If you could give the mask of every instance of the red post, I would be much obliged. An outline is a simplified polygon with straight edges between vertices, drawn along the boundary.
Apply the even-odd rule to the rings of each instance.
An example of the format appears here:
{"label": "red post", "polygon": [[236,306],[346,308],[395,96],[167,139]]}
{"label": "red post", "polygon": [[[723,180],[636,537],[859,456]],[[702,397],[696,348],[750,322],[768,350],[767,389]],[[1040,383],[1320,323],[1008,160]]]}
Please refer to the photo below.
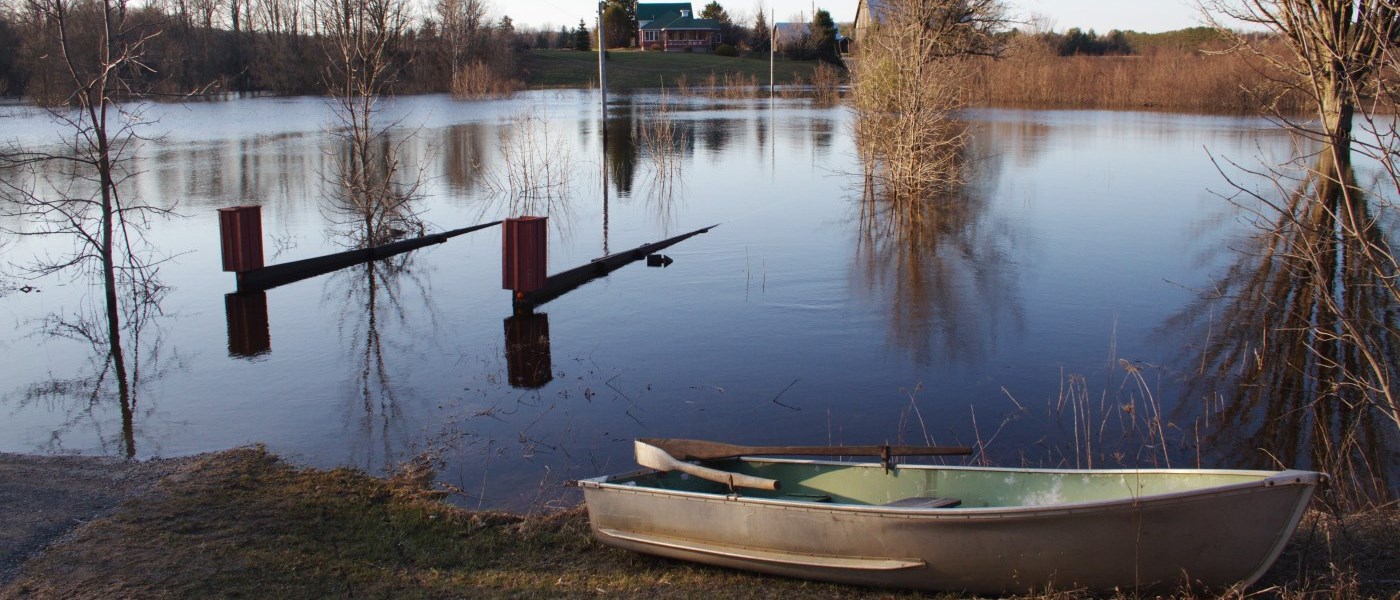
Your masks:
{"label": "red post", "polygon": [[547,217],[524,216],[516,218],[505,219],[502,225],[503,239],[502,262],[503,288],[513,290],[517,295],[543,288],[547,277]]}
{"label": "red post", "polygon": [[220,228],[223,270],[240,273],[264,267],[263,258],[260,210],[260,206],[238,206],[218,209]]}

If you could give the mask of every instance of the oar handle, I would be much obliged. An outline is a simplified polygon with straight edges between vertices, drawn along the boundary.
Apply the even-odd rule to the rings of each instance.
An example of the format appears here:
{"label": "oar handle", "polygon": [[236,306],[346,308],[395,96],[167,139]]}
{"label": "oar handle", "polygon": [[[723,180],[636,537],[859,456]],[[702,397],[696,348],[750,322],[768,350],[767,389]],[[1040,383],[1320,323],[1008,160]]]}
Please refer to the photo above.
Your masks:
{"label": "oar handle", "polygon": [[656,447],[680,460],[707,460],[743,456],[787,455],[834,456],[875,456],[887,461],[890,457],[905,456],[951,456],[971,454],[972,448],[957,446],[936,447],[932,446],[902,446],[880,445],[846,446],[743,446],[702,440],[647,438],[641,438],[640,441]]}

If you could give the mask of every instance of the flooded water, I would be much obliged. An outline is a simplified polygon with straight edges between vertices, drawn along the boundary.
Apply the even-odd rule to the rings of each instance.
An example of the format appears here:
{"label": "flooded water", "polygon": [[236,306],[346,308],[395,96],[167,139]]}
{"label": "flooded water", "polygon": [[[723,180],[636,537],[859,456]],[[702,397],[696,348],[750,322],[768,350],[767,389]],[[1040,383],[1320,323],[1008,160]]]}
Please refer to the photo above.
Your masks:
{"label": "flooded water", "polygon": [[[467,505],[519,509],[572,500],[563,481],[633,468],[630,441],[637,437],[690,437],[754,444],[938,443],[977,446],[980,462],[1004,465],[1308,467],[1317,460],[1295,409],[1297,390],[1266,390],[1264,405],[1234,405],[1240,371],[1209,369],[1200,349],[1220,345],[1224,309],[1209,303],[1218,278],[1239,266],[1241,242],[1260,230],[1214,163],[1278,164],[1294,153],[1294,141],[1262,119],[1127,112],[973,110],[968,183],[960,193],[928,204],[915,219],[891,220],[877,201],[863,200],[848,110],[804,101],[666,99],[668,116],[656,117],[662,99],[650,93],[610,98],[606,161],[594,92],[550,90],[498,101],[458,102],[439,96],[405,97],[387,104],[409,173],[422,181],[416,207],[433,233],[529,212],[549,213],[549,272],[711,225],[720,226],[663,251],[675,262],[662,269],[635,263],[521,315],[501,285],[501,232],[493,227],[389,259],[245,296],[233,296],[235,277],[221,271],[216,208],[260,204],[268,264],[342,251],[349,244],[327,188],[334,157],[327,103],[314,97],[151,107],[127,192],[180,215],[152,221],[147,237],[163,258],[158,279],[169,289],[129,340],[137,355],[128,407],[112,394],[103,354],[55,324],[93,311],[101,296],[88,277],[70,275],[21,280],[8,265],[0,307],[0,452],[177,456],[257,443],[297,461],[318,466],[350,465],[380,473],[424,451],[444,460],[439,478],[466,491]],[[524,122],[566,181],[549,200],[526,207],[503,196],[513,164],[501,151]],[[33,147],[54,142],[60,130],[32,109],[0,107],[0,137]],[[72,247],[68,239],[10,235],[0,248],[11,266]],[[1388,487],[1397,462],[1392,426],[1379,420],[1365,450]],[[675,123],[668,168],[642,140],[657,117]],[[32,232],[34,226],[4,217],[5,228]],[[1248,187],[1263,183],[1232,171]]]}

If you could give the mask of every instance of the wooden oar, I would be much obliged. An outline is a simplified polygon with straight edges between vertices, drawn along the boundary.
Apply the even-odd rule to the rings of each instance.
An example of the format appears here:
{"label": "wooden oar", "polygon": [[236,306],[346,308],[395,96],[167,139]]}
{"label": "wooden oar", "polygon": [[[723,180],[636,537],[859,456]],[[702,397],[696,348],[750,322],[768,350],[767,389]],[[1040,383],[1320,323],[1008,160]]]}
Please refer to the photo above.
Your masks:
{"label": "wooden oar", "polygon": [[654,469],[668,471],[679,471],[708,480],[726,484],[732,487],[742,487],[767,490],[778,490],[781,484],[775,480],[719,470],[700,466],[677,460],[664,450],[640,440],[634,443],[636,460],[640,465]]}
{"label": "wooden oar", "polygon": [[649,438],[643,438],[638,441],[662,450],[679,460],[709,460],[742,456],[785,455],[830,456],[876,456],[885,460],[897,456],[929,456],[970,455],[973,449],[967,447],[901,446],[877,445],[855,446],[777,446],[769,447],[736,445],[700,440]]}

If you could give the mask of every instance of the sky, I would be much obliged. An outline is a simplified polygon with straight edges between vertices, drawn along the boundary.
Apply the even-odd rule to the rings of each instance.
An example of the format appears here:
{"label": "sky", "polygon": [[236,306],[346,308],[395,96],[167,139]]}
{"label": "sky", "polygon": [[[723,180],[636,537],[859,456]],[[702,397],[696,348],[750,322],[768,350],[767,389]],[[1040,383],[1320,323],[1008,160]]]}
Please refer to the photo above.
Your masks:
{"label": "sky", "polygon": [[[1113,29],[1155,32],[1174,30],[1201,24],[1194,0],[1007,0],[1014,19],[1025,20],[1033,16],[1043,17],[1056,32],[1074,27],[1103,33]],[[596,18],[596,0],[490,0],[494,15],[509,15],[517,25],[537,27],[547,25],[556,30],[561,25],[575,26],[581,17],[591,24]],[[775,13],[778,21],[789,21],[799,14],[810,16],[814,6],[828,10],[837,22],[850,22],[854,16],[858,0],[762,0],[769,10]],[[736,19],[752,19],[758,0],[719,0],[722,6]],[[697,12],[710,0],[691,0]]]}

